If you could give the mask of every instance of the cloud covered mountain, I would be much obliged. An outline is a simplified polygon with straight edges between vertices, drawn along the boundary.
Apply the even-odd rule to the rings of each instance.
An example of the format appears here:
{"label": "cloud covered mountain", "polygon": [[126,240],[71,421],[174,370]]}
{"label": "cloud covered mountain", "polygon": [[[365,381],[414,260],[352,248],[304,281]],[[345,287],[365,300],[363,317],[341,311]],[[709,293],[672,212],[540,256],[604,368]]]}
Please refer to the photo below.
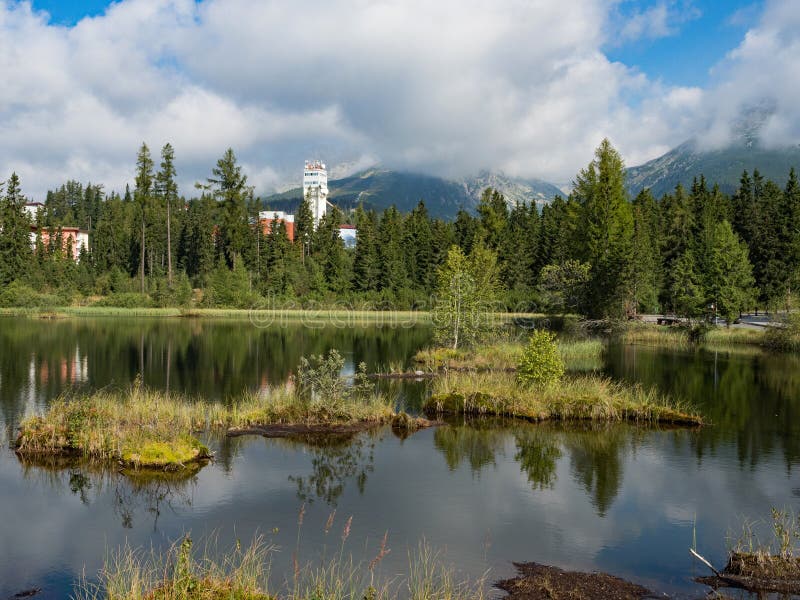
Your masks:
{"label": "cloud covered mountain", "polygon": [[[397,171],[377,167],[364,170],[350,176],[329,181],[330,201],[346,211],[356,207],[361,203],[366,207],[381,211],[393,204],[402,212],[410,211],[420,200],[424,200],[430,213],[435,216],[449,219],[454,217],[460,208],[473,211],[486,187],[492,187],[504,193],[510,205],[522,202],[543,204],[562,192],[555,186],[542,180],[528,180],[509,177],[499,173],[484,171],[475,177],[453,180],[423,174]],[[295,210],[303,197],[300,187],[269,196],[265,200],[269,208]]]}

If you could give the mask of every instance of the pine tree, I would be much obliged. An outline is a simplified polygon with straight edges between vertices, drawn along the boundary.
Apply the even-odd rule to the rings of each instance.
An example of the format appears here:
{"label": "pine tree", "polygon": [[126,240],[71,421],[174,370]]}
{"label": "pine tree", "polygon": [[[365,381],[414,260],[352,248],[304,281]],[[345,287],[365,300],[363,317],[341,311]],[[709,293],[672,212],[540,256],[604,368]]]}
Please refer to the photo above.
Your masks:
{"label": "pine tree", "polygon": [[653,312],[657,309],[660,286],[660,255],[657,242],[653,240],[653,226],[652,219],[655,212],[654,200],[648,189],[644,190],[637,195],[632,205],[634,226],[632,242],[632,264],[629,294],[635,311]]}
{"label": "pine tree", "polygon": [[753,286],[752,267],[749,260],[746,246],[733,231],[732,227],[726,220],[715,227],[714,236],[713,262],[712,273],[713,277],[710,292],[711,299],[716,305],[717,312],[724,317],[729,325],[748,305],[752,298]]}
{"label": "pine tree", "polygon": [[487,188],[482,195],[477,210],[480,220],[480,229],[481,235],[488,247],[496,252],[500,246],[503,239],[508,222],[508,210],[505,198],[500,192],[491,188]]}
{"label": "pine tree", "polygon": [[170,143],[166,143],[162,149],[161,155],[162,159],[160,166],[160,170],[156,176],[156,189],[160,199],[164,203],[166,210],[166,240],[167,262],[167,274],[169,286],[172,286],[173,273],[172,260],[171,215],[173,208],[178,198],[178,187],[175,181],[176,171],[174,164],[174,151]]}
{"label": "pine tree", "polygon": [[25,209],[26,200],[22,193],[19,178],[16,173],[12,173],[5,186],[5,194],[0,201],[0,284],[6,285],[15,280],[24,279],[28,274],[32,259],[32,252],[30,236],[31,221]]}
{"label": "pine tree", "polygon": [[624,185],[624,164],[619,154],[611,145],[606,138],[596,150],[594,161],[577,176],[574,194],[581,207],[580,233],[582,241],[581,256],[590,266],[589,300],[588,313],[595,316],[617,315],[623,312],[627,300],[625,296],[630,278],[631,248],[633,229],[633,220]]}
{"label": "pine tree", "polygon": [[676,314],[690,318],[698,317],[704,312],[705,298],[699,276],[696,271],[694,258],[690,248],[673,261],[669,292],[670,292],[670,303]]}
{"label": "pine tree", "polygon": [[153,162],[151,158],[149,149],[144,142],[139,151],[137,158],[137,172],[135,183],[134,197],[140,211],[141,233],[141,239],[139,264],[140,282],[140,290],[143,295],[145,292],[145,260],[146,218],[153,191]]}
{"label": "pine tree", "polygon": [[212,169],[212,177],[207,179],[215,198],[220,204],[219,248],[220,254],[229,268],[233,269],[243,254],[247,244],[249,227],[247,222],[246,199],[248,193],[247,178],[242,172],[241,166],[238,165],[233,149],[229,148],[217,162],[216,167]]}
{"label": "pine tree", "polygon": [[407,270],[411,284],[415,291],[423,294],[429,291],[429,285],[433,284],[432,278],[433,242],[430,219],[424,202],[420,201],[408,216],[404,224],[404,245]]}
{"label": "pine tree", "polygon": [[407,275],[402,244],[404,236],[401,217],[394,204],[384,211],[380,222],[378,235],[379,243],[379,252],[381,267],[380,287],[382,291],[388,291],[395,299],[399,293],[407,288]]}
{"label": "pine tree", "polygon": [[353,266],[353,288],[358,291],[363,292],[377,291],[380,277],[380,262],[376,234],[376,218],[374,212],[367,212],[360,205],[356,211],[356,219],[357,235]]}

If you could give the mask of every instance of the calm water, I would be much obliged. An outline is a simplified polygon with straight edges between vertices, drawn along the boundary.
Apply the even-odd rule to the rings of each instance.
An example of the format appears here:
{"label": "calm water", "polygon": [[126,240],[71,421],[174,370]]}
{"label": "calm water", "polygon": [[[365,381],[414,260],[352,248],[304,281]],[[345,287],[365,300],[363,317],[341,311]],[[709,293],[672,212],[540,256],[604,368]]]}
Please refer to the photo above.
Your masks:
{"label": "calm water", "polygon": [[[771,506],[800,509],[800,361],[792,357],[702,352],[675,352],[628,346],[609,349],[602,368],[611,376],[659,388],[696,403],[715,424],[701,430],[644,430],[625,425],[567,428],[551,425],[498,425],[492,422],[462,423],[422,432],[403,440],[384,430],[349,441],[315,445],[258,438],[212,440],[219,460],[184,481],[138,481],[86,467],[22,464],[8,448],[0,449],[0,599],[29,587],[43,587],[42,598],[66,598],[80,572],[95,573],[107,550],[128,542],[136,547],[163,546],[190,530],[194,538],[216,535],[221,547],[260,532],[282,549],[273,555],[273,573],[280,584],[298,539],[297,512],[305,501],[306,512],[300,535],[300,558],[311,562],[327,548],[338,550],[343,522],[354,516],[347,548],[359,559],[373,557],[380,539],[387,530],[392,551],[380,567],[385,576],[404,570],[407,550],[424,538],[465,575],[477,576],[490,569],[490,580],[512,574],[510,562],[532,560],[572,568],[605,570],[682,598],[699,598],[705,589],[690,582],[693,574],[706,574],[690,561],[687,550],[695,534],[700,552],[719,565],[724,561],[727,533],[737,529],[742,519],[767,516]],[[170,320],[77,320],[50,322],[5,319],[0,323],[0,419],[9,426],[71,385],[95,388],[126,385],[140,372],[148,385],[221,399],[285,379],[301,356],[337,348],[347,357],[349,369],[362,360],[373,370],[403,363],[431,337],[427,328],[350,328],[256,327],[249,323]],[[425,392],[425,384],[386,382],[412,410]],[[323,526],[336,509],[334,528],[326,536]]]}

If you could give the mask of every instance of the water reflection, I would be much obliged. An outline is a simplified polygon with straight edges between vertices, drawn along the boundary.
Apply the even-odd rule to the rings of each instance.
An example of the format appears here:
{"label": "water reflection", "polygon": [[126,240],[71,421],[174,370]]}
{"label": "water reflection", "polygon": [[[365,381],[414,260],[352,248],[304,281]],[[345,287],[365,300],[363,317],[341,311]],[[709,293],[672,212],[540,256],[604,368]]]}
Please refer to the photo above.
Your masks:
{"label": "water reflection", "polygon": [[406,329],[371,326],[306,328],[300,324],[261,328],[244,321],[225,321],[151,318],[147,319],[72,319],[50,322],[22,319],[0,319],[0,418],[11,425],[23,414],[46,402],[68,388],[79,386],[96,389],[111,385],[127,386],[140,372],[145,385],[158,389],[172,390],[222,400],[241,393],[244,389],[256,390],[285,381],[303,355],[321,354],[335,347],[346,357],[346,370],[363,361],[372,370],[386,369],[390,364],[405,365],[416,350],[430,339],[430,330],[425,327]]}
{"label": "water reflection", "polygon": [[43,485],[57,494],[66,489],[84,505],[89,507],[98,501],[111,501],[113,513],[118,517],[123,528],[132,529],[139,518],[144,517],[145,522],[151,523],[152,530],[157,532],[159,518],[165,510],[176,513],[179,509],[191,509],[194,490],[198,481],[196,469],[187,469],[177,472],[153,472],[119,471],[106,465],[97,464],[73,458],[55,457],[40,457],[33,459],[19,457],[24,479],[34,484]]}
{"label": "water reflection", "polygon": [[638,346],[619,346],[608,349],[605,372],[613,377],[657,387],[679,398],[691,401],[712,424],[691,437],[692,449],[698,460],[717,455],[721,449],[734,445],[740,467],[754,469],[766,458],[778,453],[782,456],[789,474],[800,459],[800,356],[768,353],[751,349],[736,349],[727,351],[699,350],[676,351]]}

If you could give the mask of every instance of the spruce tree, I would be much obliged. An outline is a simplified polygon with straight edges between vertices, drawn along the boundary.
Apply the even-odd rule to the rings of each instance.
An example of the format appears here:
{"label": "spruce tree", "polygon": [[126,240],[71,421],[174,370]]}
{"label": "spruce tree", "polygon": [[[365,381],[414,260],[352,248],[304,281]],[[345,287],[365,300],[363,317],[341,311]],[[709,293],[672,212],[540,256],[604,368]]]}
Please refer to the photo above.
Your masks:
{"label": "spruce tree", "polygon": [[233,269],[242,256],[248,241],[249,226],[247,220],[246,200],[249,188],[247,186],[247,176],[243,174],[232,148],[228,148],[212,170],[212,177],[207,179],[213,194],[220,206],[219,233],[219,253],[229,268]]}
{"label": "spruce tree", "polygon": [[32,252],[30,235],[31,225],[30,219],[25,209],[26,199],[22,193],[19,178],[14,171],[5,185],[5,194],[0,201],[0,284],[6,285],[15,280],[23,279],[28,275],[32,260]]}
{"label": "spruce tree", "polygon": [[178,188],[175,180],[176,172],[174,164],[174,151],[170,143],[166,143],[162,149],[160,169],[156,176],[156,188],[160,201],[164,204],[166,211],[166,241],[167,263],[167,276],[169,285],[171,286],[173,277],[172,254],[171,219],[171,215],[178,198]]}
{"label": "spruce tree", "polygon": [[741,311],[745,310],[752,298],[753,286],[752,267],[749,260],[746,246],[733,231],[732,227],[726,220],[715,227],[713,252],[712,283],[710,291],[710,297],[715,304],[717,313],[725,318],[729,326]]}
{"label": "spruce tree", "polygon": [[145,255],[146,223],[147,211],[151,202],[151,198],[153,191],[153,163],[149,149],[144,142],[139,151],[137,158],[137,174],[135,180],[135,184],[134,197],[139,209],[141,229],[141,240],[139,252],[140,293],[145,294]]}
{"label": "spruce tree", "polygon": [[376,224],[374,212],[364,211],[363,206],[359,206],[356,211],[356,219],[357,235],[353,266],[353,288],[358,291],[365,292],[377,291],[380,274],[380,267],[378,246],[376,236]]}
{"label": "spruce tree", "polygon": [[583,260],[591,266],[590,273],[588,314],[595,316],[622,315],[627,300],[626,293],[630,278],[633,220],[624,185],[624,164],[620,155],[605,138],[596,151],[594,160],[578,176],[575,183],[574,195],[581,208],[580,230],[582,242],[581,255]]}

